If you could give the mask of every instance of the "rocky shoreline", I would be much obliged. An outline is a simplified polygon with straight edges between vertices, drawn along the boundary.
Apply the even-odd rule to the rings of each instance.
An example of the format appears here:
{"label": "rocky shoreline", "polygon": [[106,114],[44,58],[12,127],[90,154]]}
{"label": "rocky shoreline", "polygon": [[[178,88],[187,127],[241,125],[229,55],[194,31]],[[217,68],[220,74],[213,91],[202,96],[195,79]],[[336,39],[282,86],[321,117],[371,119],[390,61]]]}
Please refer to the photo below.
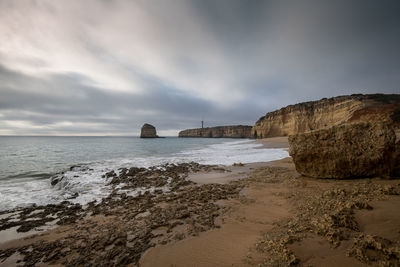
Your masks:
{"label": "rocky shoreline", "polygon": [[[394,231],[400,224],[396,209],[400,203],[400,181],[375,178],[348,180],[319,180],[301,176],[296,172],[292,160],[288,158],[274,163],[265,163],[253,169],[243,164],[227,167],[203,165],[191,163],[144,168],[121,169],[119,173],[111,172],[104,174],[113,188],[109,196],[98,202],[92,202],[84,207],[66,202],[55,205],[33,207],[1,213],[0,232],[14,229],[20,232],[26,232],[49,223],[59,225],[52,229],[0,244],[0,265],[8,266],[59,265],[70,266],[82,265],[135,266],[189,266],[195,263],[200,266],[224,266],[329,265],[329,259],[356,266],[366,264],[385,266],[397,266],[400,261],[400,233]],[[191,175],[199,173],[206,176],[215,173],[232,174],[237,173],[238,180],[222,183],[197,184],[190,180]],[[208,261],[200,260],[191,249],[199,246],[204,238],[207,246],[201,245],[201,250],[209,257]],[[364,216],[373,216],[371,220],[365,221]],[[304,249],[304,244],[311,244],[310,248]]]}
{"label": "rocky shoreline", "polygon": [[[189,236],[195,236],[202,232],[219,226],[216,222],[216,218],[224,212],[225,207],[216,204],[217,201],[232,198],[238,198],[239,192],[243,186],[238,182],[226,184],[213,184],[197,185],[187,179],[189,173],[193,173],[201,171],[224,171],[216,166],[207,166],[193,163],[174,165],[164,165],[147,169],[139,168],[122,169],[118,176],[114,171],[105,174],[113,188],[112,192],[99,203],[91,202],[85,207],[65,201],[56,205],[39,206],[4,212],[0,224],[0,231],[17,227],[16,232],[26,232],[50,222],[54,222],[66,228],[55,228],[54,232],[62,237],[55,240],[47,240],[36,234],[23,241],[21,246],[0,249],[0,264],[12,255],[18,258],[15,263],[25,266],[30,266],[41,263],[48,264],[62,264],[67,266],[86,265],[116,265],[137,264],[143,252],[149,248],[158,244],[165,244],[173,240],[179,240]],[[133,196],[128,193],[140,189],[139,195]],[[8,218],[3,216],[9,214]]]}

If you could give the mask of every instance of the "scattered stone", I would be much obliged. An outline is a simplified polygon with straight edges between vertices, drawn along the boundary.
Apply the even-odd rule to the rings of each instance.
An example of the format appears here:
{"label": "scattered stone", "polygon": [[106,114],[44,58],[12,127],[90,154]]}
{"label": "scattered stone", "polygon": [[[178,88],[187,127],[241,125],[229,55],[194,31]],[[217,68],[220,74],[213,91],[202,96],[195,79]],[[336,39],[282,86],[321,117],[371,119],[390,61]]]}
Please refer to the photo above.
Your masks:
{"label": "scattered stone", "polygon": [[[227,208],[216,204],[219,200],[237,198],[244,184],[240,182],[233,182],[229,184],[212,184],[198,185],[186,179],[190,172],[209,171],[216,167],[191,162],[177,165],[171,164],[148,168],[129,168],[120,169],[118,175],[113,170],[104,175],[110,179],[109,183],[113,188],[111,194],[98,202],[90,202],[85,210],[78,204],[74,205],[68,202],[64,202],[57,205],[51,205],[28,208],[22,210],[18,224],[22,231],[26,231],[50,221],[58,219],[57,224],[72,227],[67,235],[54,241],[38,241],[28,246],[0,251],[0,262],[17,251],[23,256],[23,265],[32,266],[42,262],[50,265],[55,264],[60,264],[68,266],[87,265],[118,265],[138,264],[139,259],[146,250],[158,244],[165,244],[191,236],[195,236],[204,231],[219,227],[216,218],[222,215]],[[17,226],[7,219],[3,219],[0,225],[6,229]],[[139,190],[138,194],[128,194]],[[39,219],[32,221],[26,220],[33,218]]]}
{"label": "scattered stone", "polygon": [[381,237],[361,234],[354,238],[354,242],[352,246],[348,251],[348,255],[356,258],[360,261],[369,264],[374,264],[380,266],[399,266],[400,262],[400,247],[395,244],[391,241],[387,239]]}
{"label": "scattered stone", "polygon": [[361,231],[354,215],[356,210],[367,209],[374,209],[368,203],[373,200],[384,200],[391,197],[400,195],[400,184],[384,185],[370,179],[362,179],[353,181],[322,190],[321,188],[314,188],[311,194],[310,190],[299,185],[298,180],[283,169],[267,167],[259,169],[251,174],[248,180],[257,183],[282,183],[291,190],[284,195],[293,206],[293,217],[277,222],[275,229],[264,233],[255,246],[255,250],[265,256],[261,263],[248,261],[259,266],[285,266],[301,264],[299,259],[290,248],[291,244],[301,241],[311,235],[318,235],[325,239],[335,248],[341,245],[343,240],[353,240],[353,244],[348,251],[348,256],[353,257],[364,263],[382,266],[398,266],[400,258],[400,248],[398,243],[380,237],[364,235]]}
{"label": "scattered stone", "polygon": [[64,179],[64,176],[61,174],[57,174],[59,175],[56,175],[52,177],[51,176],[50,182],[52,186],[54,186]]}
{"label": "scattered stone", "polygon": [[84,211],[80,204],[73,204],[67,201],[65,201],[58,204],[50,204],[43,206],[34,206],[21,209],[18,210],[18,216],[11,216],[4,218],[0,220],[0,231],[9,229],[13,227],[20,226],[17,228],[17,232],[27,232],[37,227],[43,226],[47,223],[59,219],[61,219],[56,223],[60,225],[63,224],[71,223],[84,216]]}
{"label": "scattered stone", "polygon": [[[354,215],[356,210],[365,209],[372,209],[368,202],[400,195],[400,185],[396,181],[383,185],[370,179],[346,181],[334,187],[314,188],[304,187],[305,182],[287,168],[269,167],[260,168],[251,173],[248,178],[226,184],[210,184],[198,185],[187,180],[188,173],[202,171],[210,171],[217,167],[193,163],[169,164],[148,168],[125,168],[109,176],[112,192],[99,202],[90,202],[85,209],[81,206],[66,201],[56,205],[37,206],[21,209],[11,217],[0,220],[0,226],[6,229],[20,225],[23,231],[57,218],[59,226],[64,224],[62,237],[57,239],[43,239],[23,246],[0,250],[0,263],[15,253],[19,253],[23,257],[19,265],[32,266],[39,264],[73,266],[84,265],[137,265],[143,253],[151,247],[198,235],[199,233],[220,227],[217,218],[229,211],[227,207],[218,204],[221,200],[232,199],[248,203],[240,193],[245,185],[265,186],[280,183],[289,189],[281,193],[293,205],[293,217],[274,223],[277,228],[262,235],[256,246],[258,252],[264,254],[264,259],[259,266],[284,266],[301,264],[300,260],[290,248],[291,243],[302,241],[309,235],[318,235],[330,242],[333,247],[340,246],[343,240],[354,241],[347,254],[367,264],[378,264],[384,266],[395,266],[399,260],[399,244],[379,237],[370,237],[362,234]],[[18,225],[11,225],[17,217]]]}

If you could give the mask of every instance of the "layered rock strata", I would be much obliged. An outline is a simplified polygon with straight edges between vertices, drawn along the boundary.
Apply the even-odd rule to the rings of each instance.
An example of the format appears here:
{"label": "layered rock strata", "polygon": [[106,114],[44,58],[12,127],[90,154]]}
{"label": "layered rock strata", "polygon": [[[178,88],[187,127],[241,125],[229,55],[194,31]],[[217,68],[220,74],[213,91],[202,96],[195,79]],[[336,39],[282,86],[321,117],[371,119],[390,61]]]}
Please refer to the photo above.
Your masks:
{"label": "layered rock strata", "polygon": [[298,172],[304,175],[317,178],[339,178],[337,179],[360,177],[372,177],[376,176],[389,177],[395,175],[399,168],[398,153],[395,149],[399,147],[398,139],[396,145],[396,137],[395,132],[389,124],[385,123],[375,123],[360,122],[356,123],[351,123],[289,136],[290,154],[292,157]]}
{"label": "layered rock strata", "polygon": [[268,113],[257,121],[253,127],[251,134],[253,138],[262,138],[280,136],[286,136],[329,127],[349,122],[370,121],[389,121],[393,118],[399,117],[400,111],[400,95],[393,95],[376,94],[372,95],[362,95],[340,96],[328,99],[326,98],[316,101],[306,102],[288,106],[278,110]]}
{"label": "layered rock strata", "polygon": [[146,123],[142,126],[141,130],[141,134],[140,137],[143,138],[158,138],[158,136],[156,132],[156,128],[152,125]]}
{"label": "layered rock strata", "polygon": [[217,138],[251,138],[251,132],[252,126],[235,125],[237,126],[221,126],[205,128],[189,129],[179,132],[179,137],[194,137]]}

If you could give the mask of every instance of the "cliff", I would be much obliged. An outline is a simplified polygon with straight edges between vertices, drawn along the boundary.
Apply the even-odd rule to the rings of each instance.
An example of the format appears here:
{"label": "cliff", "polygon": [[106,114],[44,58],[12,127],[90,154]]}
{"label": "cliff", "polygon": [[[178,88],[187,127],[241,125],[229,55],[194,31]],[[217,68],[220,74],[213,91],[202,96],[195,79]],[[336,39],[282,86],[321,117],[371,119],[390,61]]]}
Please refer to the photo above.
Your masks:
{"label": "cliff", "polygon": [[251,138],[251,132],[252,126],[235,125],[237,126],[221,126],[205,128],[189,129],[179,132],[179,137],[197,137],[220,138]]}
{"label": "cliff", "polygon": [[398,126],[400,124],[397,119],[400,109],[400,95],[396,94],[392,95],[377,94],[369,95],[362,95],[358,95],[340,96],[328,99],[326,98],[316,101],[305,102],[288,106],[276,111],[270,112],[260,118],[252,128],[251,135],[254,138],[262,138],[280,136],[286,136],[338,125],[349,122],[370,121],[390,121]]}

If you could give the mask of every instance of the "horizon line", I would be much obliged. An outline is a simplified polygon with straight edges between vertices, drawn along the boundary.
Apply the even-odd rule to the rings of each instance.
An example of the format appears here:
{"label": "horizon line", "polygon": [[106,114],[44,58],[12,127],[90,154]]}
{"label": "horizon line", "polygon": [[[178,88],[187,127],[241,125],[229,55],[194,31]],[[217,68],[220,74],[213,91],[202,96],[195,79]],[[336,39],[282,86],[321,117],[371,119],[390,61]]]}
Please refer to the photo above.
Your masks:
{"label": "horizon line", "polygon": [[[136,137],[140,138],[140,135],[0,135],[0,137]],[[174,136],[166,135],[160,137],[178,137],[178,135],[172,135]]]}

